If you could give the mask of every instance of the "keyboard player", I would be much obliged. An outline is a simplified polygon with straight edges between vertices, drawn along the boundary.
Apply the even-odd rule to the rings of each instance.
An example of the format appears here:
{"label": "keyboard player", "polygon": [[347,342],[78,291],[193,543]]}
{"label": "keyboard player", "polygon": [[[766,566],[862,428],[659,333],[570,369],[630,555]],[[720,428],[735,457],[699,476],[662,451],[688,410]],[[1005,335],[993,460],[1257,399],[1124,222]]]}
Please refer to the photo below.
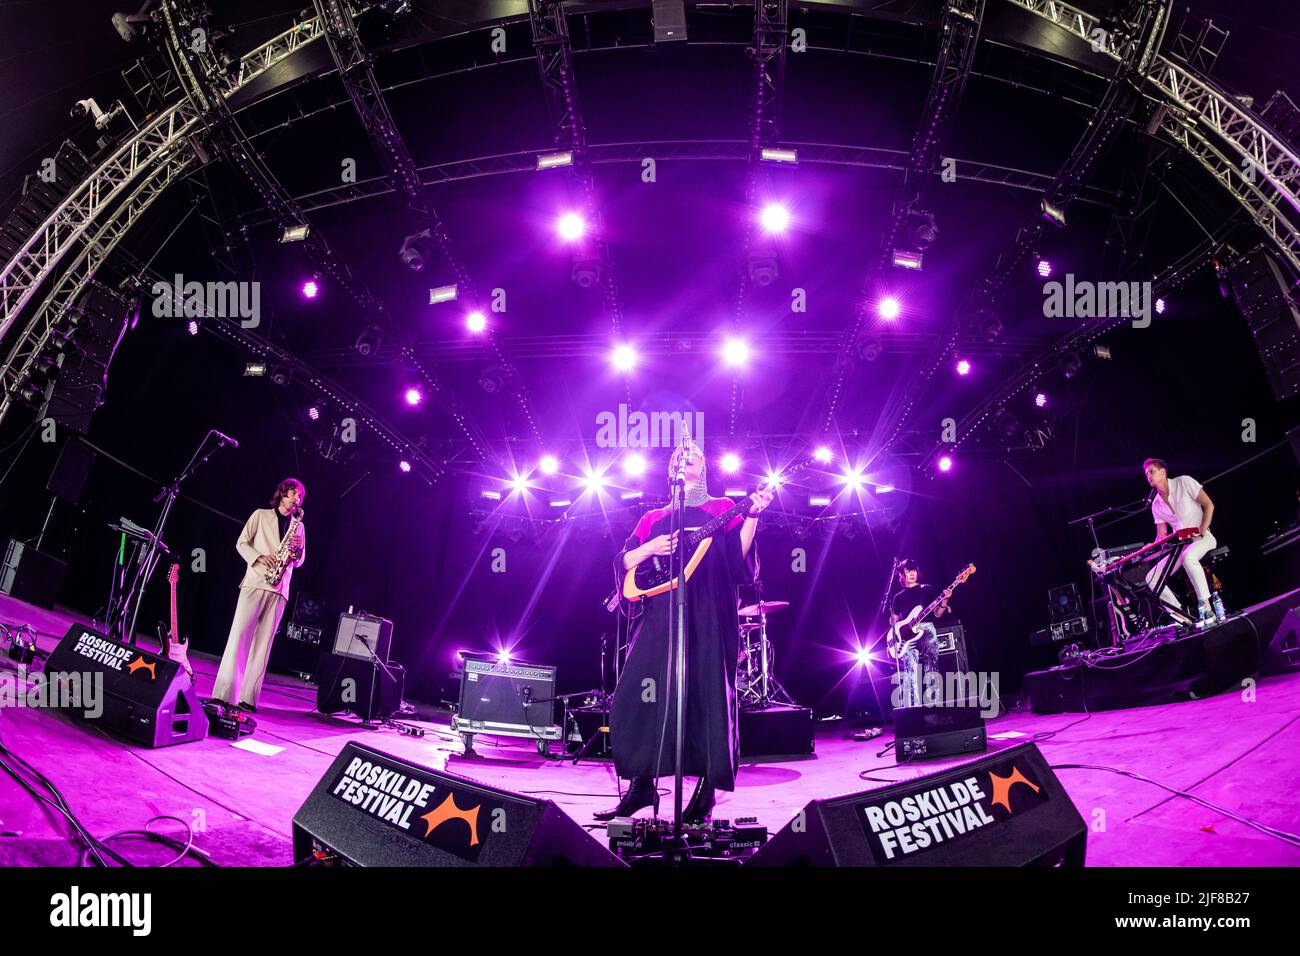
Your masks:
{"label": "keyboard player", "polygon": [[[1157,540],[1174,531],[1189,528],[1196,529],[1200,535],[1181,553],[1180,564],[1192,584],[1198,603],[1199,621],[1212,624],[1215,617],[1211,604],[1211,592],[1200,560],[1218,545],[1210,529],[1215,507],[1202,485],[1190,476],[1169,477],[1167,462],[1158,458],[1148,458],[1143,463],[1144,476],[1152,489],[1151,510],[1157,529]],[[1157,563],[1146,575],[1147,586],[1153,589],[1161,577],[1170,556]],[[1171,589],[1164,587],[1159,596],[1162,602],[1176,608],[1182,608]]]}

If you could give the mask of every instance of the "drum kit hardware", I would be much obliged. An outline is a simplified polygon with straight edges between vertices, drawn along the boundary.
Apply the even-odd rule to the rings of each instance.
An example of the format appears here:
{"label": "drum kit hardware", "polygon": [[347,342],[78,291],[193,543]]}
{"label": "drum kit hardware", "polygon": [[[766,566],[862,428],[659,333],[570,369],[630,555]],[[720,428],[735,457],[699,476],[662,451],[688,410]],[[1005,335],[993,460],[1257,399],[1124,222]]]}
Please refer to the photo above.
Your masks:
{"label": "drum kit hardware", "polygon": [[762,709],[773,703],[790,704],[795,703],[772,673],[773,652],[766,630],[768,614],[788,608],[789,601],[760,601],[740,608],[738,669],[736,688],[740,708],[747,710]]}

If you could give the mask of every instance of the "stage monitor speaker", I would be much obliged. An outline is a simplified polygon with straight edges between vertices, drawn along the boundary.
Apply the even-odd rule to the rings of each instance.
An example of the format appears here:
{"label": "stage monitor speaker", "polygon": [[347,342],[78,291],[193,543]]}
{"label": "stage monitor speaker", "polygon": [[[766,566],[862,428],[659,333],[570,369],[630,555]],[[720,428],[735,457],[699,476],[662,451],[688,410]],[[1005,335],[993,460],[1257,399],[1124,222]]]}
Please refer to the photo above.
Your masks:
{"label": "stage monitor speaker", "polygon": [[347,744],[294,816],[292,826],[295,861],[313,858],[354,866],[405,866],[459,867],[476,866],[548,867],[552,866],[617,867],[626,865],[551,801],[532,798],[437,771],[353,742]]}
{"label": "stage monitor speaker", "polygon": [[987,747],[985,725],[979,703],[972,704],[910,707],[895,707],[893,713],[895,732],[895,756],[897,763],[984,751]]}
{"label": "stage monitor speaker", "polygon": [[385,662],[390,659],[391,644],[393,625],[391,620],[372,615],[344,612],[340,617],[333,648],[334,653],[368,661],[376,656]]}
{"label": "stage monitor speaker", "polygon": [[[49,656],[42,678],[48,703],[148,747],[163,747],[206,738],[209,722],[192,682],[179,663],[115,640],[75,623]],[[95,714],[88,707],[86,680],[91,680],[97,689],[101,713]]]}
{"label": "stage monitor speaker", "polygon": [[89,473],[97,458],[96,453],[78,437],[72,435],[64,442],[47,483],[47,490],[73,505],[79,504]]}
{"label": "stage monitor speaker", "polygon": [[875,790],[811,801],[744,865],[748,866],[1082,866],[1085,862],[1087,825],[1035,744],[1029,743],[1011,747],[973,762]]}
{"label": "stage monitor speaker", "polygon": [[1300,670],[1300,606],[1288,610],[1264,651],[1262,669],[1263,674],[1278,674]]}
{"label": "stage monitor speaker", "polygon": [[404,691],[405,672],[401,664],[387,663],[381,666],[372,660],[365,661],[349,656],[325,652],[319,656],[315,674],[317,685],[317,710],[324,715],[346,711],[357,715],[367,722],[384,721],[400,709]]}
{"label": "stage monitor speaker", "polygon": [[655,43],[687,41],[687,26],[684,0],[652,0],[652,20]]}
{"label": "stage monitor speaker", "polygon": [[1283,401],[1300,393],[1300,310],[1292,296],[1292,284],[1275,258],[1261,246],[1247,255],[1232,268],[1228,278],[1237,303],[1252,333],[1276,400]]}
{"label": "stage monitor speaker", "polygon": [[7,546],[3,565],[0,569],[0,592],[32,605],[53,610],[67,570],[66,562],[12,538]]}

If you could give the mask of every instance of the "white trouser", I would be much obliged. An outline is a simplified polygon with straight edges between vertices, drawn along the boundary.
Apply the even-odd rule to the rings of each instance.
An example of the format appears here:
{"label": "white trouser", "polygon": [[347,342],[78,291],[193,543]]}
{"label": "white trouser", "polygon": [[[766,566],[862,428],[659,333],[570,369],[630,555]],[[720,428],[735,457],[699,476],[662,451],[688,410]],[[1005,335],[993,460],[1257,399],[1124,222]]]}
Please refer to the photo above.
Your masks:
{"label": "white trouser", "polygon": [[241,588],[228,640],[213,691],[213,697],[232,705],[249,704],[256,706],[265,674],[273,640],[285,607],[285,598],[276,591],[257,588]]}
{"label": "white trouser", "polygon": [[[1202,557],[1217,547],[1217,542],[1212,532],[1208,531],[1193,542],[1184,551],[1180,560],[1181,567],[1185,570],[1191,582],[1198,600],[1202,604],[1207,604],[1210,599],[1210,588],[1201,561]],[[1156,583],[1172,555],[1156,564],[1145,578],[1148,587],[1154,589]],[[1173,592],[1166,586],[1160,594],[1161,602],[1177,608],[1181,606]]]}

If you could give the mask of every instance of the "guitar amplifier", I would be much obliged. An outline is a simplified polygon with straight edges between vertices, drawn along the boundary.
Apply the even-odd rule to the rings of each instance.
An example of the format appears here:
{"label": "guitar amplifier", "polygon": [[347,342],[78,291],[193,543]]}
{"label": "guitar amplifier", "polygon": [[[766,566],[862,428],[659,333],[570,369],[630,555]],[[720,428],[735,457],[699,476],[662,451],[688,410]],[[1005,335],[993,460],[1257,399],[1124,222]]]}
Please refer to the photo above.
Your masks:
{"label": "guitar amplifier", "polygon": [[937,668],[944,673],[953,672],[966,673],[969,669],[963,626],[959,623],[936,623],[935,627],[938,644],[939,663]]}
{"label": "guitar amplifier", "polygon": [[340,617],[333,648],[335,654],[367,660],[376,656],[385,663],[389,662],[393,625],[391,620],[367,614],[344,612]]}
{"label": "guitar amplifier", "polygon": [[562,730],[554,724],[554,707],[555,667],[466,657],[462,674],[459,707],[453,721],[453,730],[462,733],[529,737],[541,739],[559,739]]}
{"label": "guitar amplifier", "polygon": [[8,544],[3,564],[0,568],[0,591],[27,603],[47,609],[53,609],[67,569],[65,562],[22,542],[11,539]]}

